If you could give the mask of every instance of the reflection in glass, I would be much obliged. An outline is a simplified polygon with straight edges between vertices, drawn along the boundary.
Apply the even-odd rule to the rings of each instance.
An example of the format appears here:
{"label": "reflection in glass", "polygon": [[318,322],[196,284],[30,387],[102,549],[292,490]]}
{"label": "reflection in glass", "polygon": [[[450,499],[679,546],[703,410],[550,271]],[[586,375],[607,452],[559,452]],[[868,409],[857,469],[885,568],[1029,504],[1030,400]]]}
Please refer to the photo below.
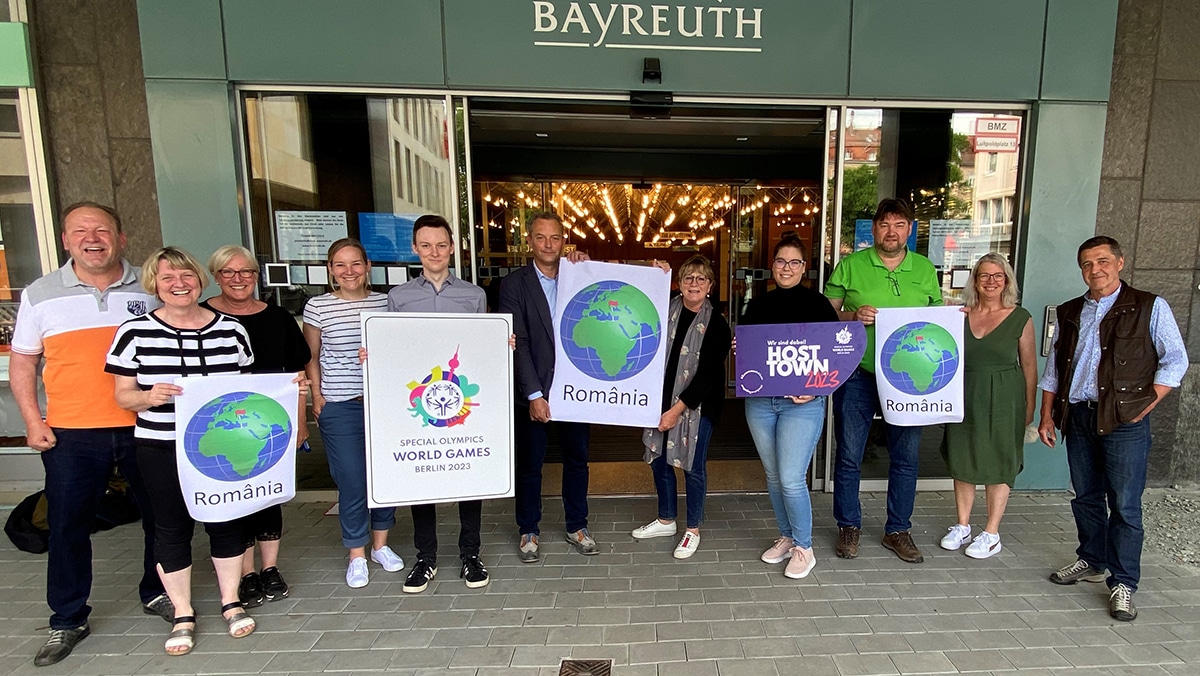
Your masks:
{"label": "reflection in glass", "polygon": [[[29,159],[26,152],[26,138],[19,91],[0,89],[0,365],[6,374],[11,341],[22,290],[44,273],[34,201],[42,198],[34,192],[35,182],[31,181]],[[24,445],[24,426],[22,417],[6,385],[0,394],[0,445]]]}
{"label": "reflection in glass", "polygon": [[[304,253],[282,258],[276,225],[280,212],[318,212],[312,218],[314,234],[322,231],[317,216],[337,216],[324,222],[344,223],[347,235],[361,239],[372,256],[374,282],[404,277],[408,263],[416,259],[411,250],[411,223],[422,214],[435,213],[455,223],[456,178],[451,157],[449,118],[445,97],[384,97],[331,93],[282,94],[250,93],[244,99],[248,194],[247,207],[255,252],[262,260],[289,263],[294,286],[265,291],[264,300],[276,302],[298,316],[308,298],[327,291],[323,246],[308,246]],[[330,488],[321,437],[310,429],[310,453],[298,456],[298,483],[304,489]]]}
{"label": "reflection in glass", "polygon": [[[388,239],[385,249],[408,253],[411,221],[422,214],[435,213],[454,221],[455,179],[449,154],[450,142],[445,99],[440,97],[383,98],[344,94],[252,94],[245,96],[246,141],[249,164],[249,204],[256,254],[278,261],[280,252],[275,225],[277,211],[344,212],[349,236],[364,237],[360,214],[382,214],[400,217],[383,220],[387,228],[372,227],[370,236]],[[281,262],[318,263],[322,258],[318,256]],[[405,256],[389,256],[398,259],[378,262],[397,262]]]}

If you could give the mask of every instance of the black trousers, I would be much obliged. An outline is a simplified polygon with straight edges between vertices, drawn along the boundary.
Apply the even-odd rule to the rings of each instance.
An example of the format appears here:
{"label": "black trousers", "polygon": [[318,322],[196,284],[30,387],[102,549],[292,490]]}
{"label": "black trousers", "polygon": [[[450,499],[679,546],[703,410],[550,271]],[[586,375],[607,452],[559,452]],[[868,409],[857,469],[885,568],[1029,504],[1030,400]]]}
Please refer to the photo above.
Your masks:
{"label": "black trousers", "polygon": [[275,541],[281,539],[283,520],[281,505],[274,505],[242,518],[242,523],[247,539],[247,546],[252,547],[254,541]]}
{"label": "black trousers", "polygon": [[[192,565],[192,539],[196,523],[188,512],[180,487],[174,446],[170,442],[157,443],[138,440],[136,451],[137,463],[144,479],[155,519],[154,557],[165,573],[177,572]],[[246,548],[246,535],[242,521],[238,519],[230,522],[203,523],[210,542],[210,554],[212,558],[232,558],[242,556]]]}
{"label": "black trousers", "polygon": [[[438,548],[436,507],[433,503],[411,506],[414,528],[414,541],[418,554],[418,559],[423,560],[431,565],[436,566]],[[457,502],[460,518],[459,547],[460,559],[479,555],[480,539],[482,501],[471,500]]]}

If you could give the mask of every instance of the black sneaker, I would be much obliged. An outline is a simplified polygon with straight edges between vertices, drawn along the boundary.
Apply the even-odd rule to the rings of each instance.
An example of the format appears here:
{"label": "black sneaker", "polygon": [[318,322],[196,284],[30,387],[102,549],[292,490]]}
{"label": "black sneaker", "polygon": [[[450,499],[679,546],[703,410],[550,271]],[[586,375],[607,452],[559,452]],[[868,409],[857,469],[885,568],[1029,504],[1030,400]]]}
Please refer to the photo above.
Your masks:
{"label": "black sneaker", "polygon": [[169,623],[173,622],[175,615],[175,610],[173,604],[167,594],[163,593],[142,606],[144,614],[158,616]]}
{"label": "black sneaker", "polygon": [[480,588],[488,585],[490,580],[488,571],[481,562],[478,556],[471,556],[462,559],[462,563],[460,571],[460,578],[464,578],[467,588]]}
{"label": "black sneaker", "polygon": [[242,577],[238,589],[238,596],[244,608],[254,608],[262,605],[266,598],[261,578],[257,572],[252,572]]}
{"label": "black sneaker", "polygon": [[438,568],[423,560],[418,560],[407,577],[401,590],[406,593],[419,593],[423,591],[427,588],[428,584],[436,575]]}
{"label": "black sneaker", "polygon": [[75,629],[51,630],[49,639],[39,650],[34,659],[34,666],[47,666],[55,664],[69,656],[76,645],[90,634],[90,627],[85,624]]}
{"label": "black sneaker", "polygon": [[287,597],[290,591],[289,585],[285,581],[277,568],[273,566],[262,570],[261,575],[262,586],[265,594],[266,601],[275,601]]}

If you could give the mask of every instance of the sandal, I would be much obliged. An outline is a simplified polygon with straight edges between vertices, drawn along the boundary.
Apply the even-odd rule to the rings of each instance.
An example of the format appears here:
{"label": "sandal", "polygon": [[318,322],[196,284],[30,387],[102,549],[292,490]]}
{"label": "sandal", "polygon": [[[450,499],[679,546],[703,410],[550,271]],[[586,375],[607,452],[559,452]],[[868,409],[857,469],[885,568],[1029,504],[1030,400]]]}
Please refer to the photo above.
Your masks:
{"label": "sandal", "polygon": [[[174,617],[172,626],[188,623],[192,623],[193,627],[174,629],[170,632],[165,643],[165,652],[171,656],[179,656],[188,654],[194,648],[194,626],[196,619],[194,615]],[[182,648],[182,650],[172,650]]]}
{"label": "sandal", "polygon": [[242,638],[251,634],[256,629],[256,623],[254,619],[247,614],[243,608],[243,604],[239,601],[235,601],[230,603],[223,605],[221,610],[222,614],[231,610],[237,610],[239,611],[230,616],[225,617],[228,627],[229,635],[233,638]]}

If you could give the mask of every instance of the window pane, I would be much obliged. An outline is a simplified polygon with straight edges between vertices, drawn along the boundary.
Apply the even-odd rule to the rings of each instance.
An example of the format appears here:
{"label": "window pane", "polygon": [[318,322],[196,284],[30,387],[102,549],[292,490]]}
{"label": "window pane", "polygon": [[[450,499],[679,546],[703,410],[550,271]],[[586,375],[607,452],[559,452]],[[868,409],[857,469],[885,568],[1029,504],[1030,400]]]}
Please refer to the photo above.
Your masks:
{"label": "window pane", "polygon": [[[332,215],[333,228],[344,227],[345,235],[363,239],[374,264],[395,266],[415,261],[410,244],[412,220],[428,212],[452,218],[453,199],[448,188],[453,165],[448,151],[445,101],[441,98],[403,97],[391,98],[349,94],[262,94],[248,94],[244,100],[250,177],[248,201],[256,253],[267,260],[291,263],[299,268],[323,263],[324,251],[307,250],[300,256],[279,225],[281,212],[285,219],[304,218],[295,212]],[[305,274],[293,289],[283,293],[299,299],[285,303],[297,311],[305,295],[324,291],[309,285]]]}
{"label": "window pane", "polygon": [[[1024,112],[984,112],[960,110],[855,108],[849,109],[841,127],[845,136],[845,157],[842,230],[843,256],[850,242],[854,251],[872,246],[871,219],[879,199],[894,197],[908,201],[915,212],[916,224],[909,248],[930,258],[939,273],[944,300],[949,304],[961,303],[962,289],[953,287],[954,270],[968,270],[984,253],[995,252],[1011,257],[1014,238],[1012,215],[1018,211],[1019,128]],[[922,478],[949,476],[937,448],[941,439],[940,429],[932,428],[923,435],[919,473]],[[864,479],[887,478],[887,452],[884,444],[869,442],[863,469]],[[880,429],[870,435],[875,442],[883,439]]]}
{"label": "window pane", "polygon": [[22,290],[44,273],[34,203],[41,197],[34,194],[30,178],[17,91],[0,89],[0,368],[5,384],[0,390],[0,446],[24,446],[24,426],[22,418],[7,386],[8,361],[13,330]]}
{"label": "window pane", "polygon": [[[264,299],[299,315],[308,298],[328,291],[321,276],[328,241],[345,235],[362,240],[372,264],[372,282],[377,290],[387,291],[388,281],[412,275],[417,259],[411,248],[412,222],[421,215],[434,212],[453,222],[452,162],[448,150],[446,105],[444,97],[377,97],[358,94],[286,94],[252,93],[243,98],[249,177],[247,202],[255,250],[260,260],[289,263],[293,286],[265,291]],[[309,441],[314,453],[299,455],[298,477],[302,488],[328,488],[331,484],[325,465],[323,444],[313,428]],[[307,242],[296,241],[298,228],[307,228]]]}

